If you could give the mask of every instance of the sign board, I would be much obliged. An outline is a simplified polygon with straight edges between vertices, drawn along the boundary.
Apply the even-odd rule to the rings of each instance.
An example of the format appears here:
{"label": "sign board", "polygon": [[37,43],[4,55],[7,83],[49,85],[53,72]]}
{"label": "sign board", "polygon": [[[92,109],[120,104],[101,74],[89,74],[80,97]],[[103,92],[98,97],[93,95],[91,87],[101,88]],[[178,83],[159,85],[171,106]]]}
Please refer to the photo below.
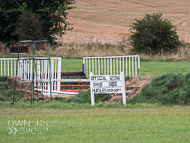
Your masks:
{"label": "sign board", "polygon": [[94,94],[105,93],[122,93],[123,100],[123,104],[126,105],[126,101],[125,88],[125,83],[124,74],[125,73],[121,72],[121,75],[93,75],[93,73],[90,73],[90,82],[91,98],[91,105],[93,106],[95,103],[94,98]]}

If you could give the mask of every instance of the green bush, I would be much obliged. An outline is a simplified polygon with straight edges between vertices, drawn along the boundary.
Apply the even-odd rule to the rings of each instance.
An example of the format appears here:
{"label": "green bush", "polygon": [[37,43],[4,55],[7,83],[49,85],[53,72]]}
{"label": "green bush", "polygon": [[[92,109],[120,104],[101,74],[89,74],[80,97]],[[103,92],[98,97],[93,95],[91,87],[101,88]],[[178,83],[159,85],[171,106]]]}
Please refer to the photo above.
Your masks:
{"label": "green bush", "polygon": [[[69,102],[84,103],[91,103],[91,94],[90,90],[87,91],[83,91],[79,92],[79,94],[74,97],[73,97],[66,99],[67,100],[63,102]],[[111,98],[111,95],[107,94],[96,94],[94,95],[95,97],[95,101],[96,103],[101,102],[103,102]]]}
{"label": "green bush", "polygon": [[71,103],[69,102],[81,103],[85,103],[84,99],[77,97],[70,97],[72,98],[68,98],[67,101],[67,102]]}
{"label": "green bush", "polygon": [[179,105],[189,104],[190,102],[190,73],[187,73],[185,76],[180,73],[175,73],[171,72],[171,73],[161,75],[153,79],[152,80],[151,82],[146,84],[142,89],[141,93],[139,95],[135,96],[131,99],[128,99],[127,102],[135,104],[136,103],[147,103],[145,102],[153,103],[157,103],[162,105],[166,105],[181,104]]}
{"label": "green bush", "polygon": [[146,102],[146,98],[143,96],[138,95],[134,96],[132,99],[128,99],[127,103],[133,103],[131,104],[141,103],[145,103]]}
{"label": "green bush", "polygon": [[5,76],[0,76],[0,82],[4,82],[8,80],[9,77]]}
{"label": "green bush", "polygon": [[[13,99],[14,89],[13,90],[14,86],[14,78],[9,77],[5,76],[0,76],[0,101],[9,101]],[[17,90],[16,92],[16,96],[19,98],[23,96],[24,95],[20,94]]]}
{"label": "green bush", "polygon": [[171,52],[176,52],[178,48],[181,43],[177,34],[175,26],[172,25],[168,19],[162,19],[162,13],[155,13],[151,14],[146,14],[144,18],[141,20],[137,20],[136,18],[136,22],[131,24],[131,35],[128,40],[129,40],[131,45],[135,48],[132,50],[136,53],[155,54],[157,54],[163,52],[168,52],[173,51]]}
{"label": "green bush", "polygon": [[0,83],[0,90],[3,90],[8,89],[8,83],[6,82],[2,82],[4,83]]}
{"label": "green bush", "polygon": [[[14,93],[14,89],[7,89],[6,91],[2,92],[0,92],[0,101],[11,101],[13,98]],[[23,94],[20,94],[17,90],[16,93],[15,92],[17,98],[19,99],[19,98],[23,97]]]}

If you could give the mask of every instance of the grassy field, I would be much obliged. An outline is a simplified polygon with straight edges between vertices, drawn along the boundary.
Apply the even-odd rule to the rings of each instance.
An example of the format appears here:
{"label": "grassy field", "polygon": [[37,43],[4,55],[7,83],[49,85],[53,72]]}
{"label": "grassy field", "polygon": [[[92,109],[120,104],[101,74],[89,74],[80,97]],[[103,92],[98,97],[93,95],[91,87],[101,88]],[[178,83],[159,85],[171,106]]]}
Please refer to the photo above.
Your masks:
{"label": "grassy field", "polygon": [[[169,72],[180,72],[185,74],[186,73],[190,71],[189,66],[190,68],[190,62],[160,62],[152,61],[154,62],[141,61],[141,66],[140,64],[141,70],[140,68],[141,75],[142,77],[147,76],[157,76],[157,75]],[[82,66],[83,60],[81,59],[62,59],[62,72],[71,72],[82,71]]]}
{"label": "grassy field", "polygon": [[[59,142],[61,143],[72,142],[74,143],[79,142],[83,143],[88,142],[135,142],[145,143],[150,142],[159,143],[168,142],[172,143],[176,142],[185,143],[190,142],[189,136],[190,132],[189,125],[190,127],[190,109],[187,107],[162,107],[138,109],[139,108],[133,109],[98,109],[95,105],[94,109],[70,109],[66,110],[60,109],[55,109],[23,108],[1,108],[0,113],[0,127],[1,125],[0,134],[0,142],[19,142],[23,143],[30,142]],[[12,128],[19,130],[14,134],[15,130],[10,134]]]}
{"label": "grassy field", "polygon": [[[0,102],[0,142],[19,142],[23,143],[30,142],[56,142],[61,143],[72,142],[74,143],[79,142],[83,143],[90,142],[136,142],[144,143],[151,142],[158,143],[169,142],[173,143],[175,142],[186,143],[190,142],[189,136],[190,134],[190,108],[187,106],[160,106],[156,104],[141,104],[124,106],[121,104],[112,104],[105,105],[102,103],[97,104],[93,107],[89,104],[65,103],[60,102],[42,103],[36,103],[32,105],[28,103],[18,103],[13,106],[9,103]],[[190,62],[153,62],[141,61],[141,77],[150,76],[155,76],[159,74],[170,72],[180,72],[185,73],[189,72]],[[62,72],[67,72],[82,71],[82,59],[62,59]]]}

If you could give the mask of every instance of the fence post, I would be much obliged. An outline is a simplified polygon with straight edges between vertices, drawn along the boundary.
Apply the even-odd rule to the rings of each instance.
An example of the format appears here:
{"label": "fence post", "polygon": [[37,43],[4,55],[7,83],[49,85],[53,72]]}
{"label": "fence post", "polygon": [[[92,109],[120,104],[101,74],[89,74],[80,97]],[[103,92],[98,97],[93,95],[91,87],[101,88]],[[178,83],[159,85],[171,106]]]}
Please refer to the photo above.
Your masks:
{"label": "fence post", "polygon": [[[94,106],[95,104],[94,98],[94,94],[91,90],[91,105]],[[92,82],[90,82],[90,91],[92,87],[93,87]],[[94,73],[90,72],[90,77],[94,75],[92,74]]]}
{"label": "fence post", "polygon": [[21,60],[19,61],[20,65],[19,63],[20,67],[20,77],[22,81],[23,79],[23,60]]}
{"label": "fence post", "polygon": [[84,68],[84,62],[82,65],[82,72],[85,73]]}
{"label": "fence post", "polygon": [[60,57],[58,60],[58,65],[57,78],[57,91],[60,91],[60,89],[61,81],[60,83],[61,77],[61,63],[62,59]]}
{"label": "fence post", "polygon": [[122,84],[122,94],[123,100],[123,104],[126,105],[126,100],[125,87],[125,83],[124,72],[121,72],[121,76]]}
{"label": "fence post", "polygon": [[140,78],[140,57],[138,55],[138,75]]}

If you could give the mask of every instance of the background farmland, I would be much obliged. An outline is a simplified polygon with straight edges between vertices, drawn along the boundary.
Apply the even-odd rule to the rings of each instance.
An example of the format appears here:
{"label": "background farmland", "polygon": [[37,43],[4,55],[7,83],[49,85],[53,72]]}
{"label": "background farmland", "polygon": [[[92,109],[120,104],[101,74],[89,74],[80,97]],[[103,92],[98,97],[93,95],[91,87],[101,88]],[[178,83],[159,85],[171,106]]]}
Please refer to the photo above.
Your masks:
{"label": "background farmland", "polygon": [[128,36],[129,32],[130,24],[135,21],[136,18],[139,19],[143,18],[146,13],[152,13],[163,12],[163,18],[166,18],[170,20],[172,24],[176,25],[178,30],[177,31],[181,41],[182,40],[188,42],[190,41],[190,8],[189,10],[190,2],[187,0],[158,0],[160,1],[154,0],[116,0],[118,1],[112,0],[77,0],[75,4],[76,8],[68,11],[68,21],[73,24],[74,30],[66,32],[69,33],[58,40],[61,42],[77,42],[82,43],[86,42],[87,43],[93,41],[93,42],[112,43],[116,44],[121,41],[124,36]]}

